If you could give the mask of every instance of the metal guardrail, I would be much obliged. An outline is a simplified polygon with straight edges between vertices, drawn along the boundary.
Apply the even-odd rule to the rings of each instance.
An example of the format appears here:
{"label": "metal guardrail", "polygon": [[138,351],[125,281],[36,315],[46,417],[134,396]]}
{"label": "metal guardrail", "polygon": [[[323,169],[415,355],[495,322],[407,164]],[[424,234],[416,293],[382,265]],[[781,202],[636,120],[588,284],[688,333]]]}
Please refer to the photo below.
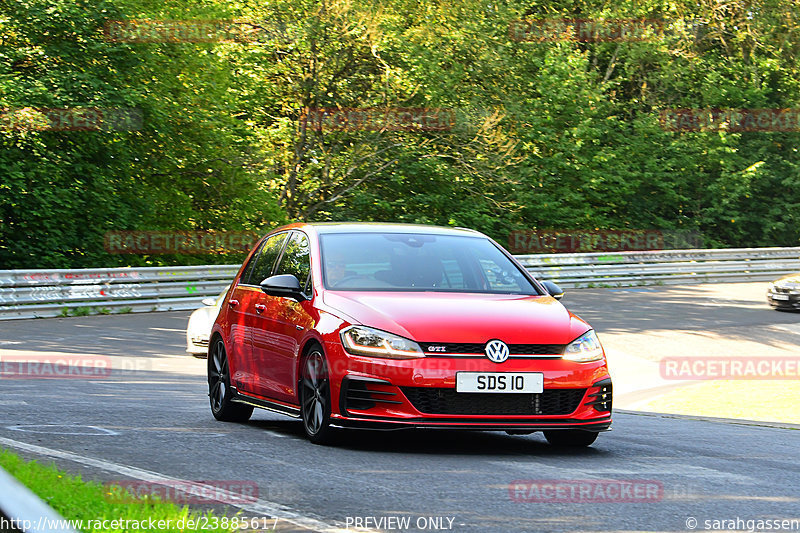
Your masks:
{"label": "metal guardrail", "polygon": [[[238,270],[239,265],[207,265],[203,266],[54,270],[0,270],[0,320],[5,319],[61,316],[68,314],[133,312],[194,309],[200,306],[200,300],[209,296],[215,296],[225,288]],[[767,281],[789,273],[800,272],[800,247],[786,248],[757,248],[698,250],[670,250],[638,252],[555,254],[522,255],[516,257],[536,278],[554,281],[565,288],[699,283],[706,282]]]}
{"label": "metal guardrail", "polygon": [[800,247],[758,248],[646,251],[641,252],[550,254],[515,256],[533,275],[540,279],[552,280],[565,288],[644,285],[659,285],[718,282],[770,281],[786,274],[800,272]]}
{"label": "metal guardrail", "polygon": [[203,298],[219,294],[230,282],[238,271],[239,265],[205,265],[184,267],[152,267],[134,268],[30,270],[0,270],[0,319],[50,317],[92,313],[116,313],[194,309],[200,306]]}
{"label": "metal guardrail", "polygon": [[0,467],[0,530],[28,533],[79,533],[69,523],[26,487]]}

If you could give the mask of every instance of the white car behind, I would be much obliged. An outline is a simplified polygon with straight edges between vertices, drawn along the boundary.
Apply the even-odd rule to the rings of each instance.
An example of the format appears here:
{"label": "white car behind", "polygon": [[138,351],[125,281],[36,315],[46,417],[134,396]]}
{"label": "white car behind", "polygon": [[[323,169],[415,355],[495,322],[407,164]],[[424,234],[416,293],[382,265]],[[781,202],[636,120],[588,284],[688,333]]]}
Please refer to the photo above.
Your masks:
{"label": "white car behind", "polygon": [[210,334],[213,324],[219,313],[222,302],[227,292],[229,287],[227,287],[215,298],[211,297],[205,298],[201,301],[205,306],[195,310],[190,316],[186,330],[187,352],[198,358],[206,358],[208,349]]}

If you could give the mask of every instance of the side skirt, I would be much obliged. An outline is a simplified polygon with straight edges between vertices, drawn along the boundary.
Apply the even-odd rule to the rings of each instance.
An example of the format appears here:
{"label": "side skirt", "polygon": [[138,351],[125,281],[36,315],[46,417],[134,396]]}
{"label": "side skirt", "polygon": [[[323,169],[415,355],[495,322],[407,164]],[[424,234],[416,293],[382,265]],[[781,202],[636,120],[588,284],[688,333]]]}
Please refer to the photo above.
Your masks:
{"label": "side skirt", "polygon": [[289,406],[263,399],[250,396],[234,389],[233,392],[232,402],[242,403],[250,405],[289,416],[293,418],[301,418],[301,412],[299,407]]}

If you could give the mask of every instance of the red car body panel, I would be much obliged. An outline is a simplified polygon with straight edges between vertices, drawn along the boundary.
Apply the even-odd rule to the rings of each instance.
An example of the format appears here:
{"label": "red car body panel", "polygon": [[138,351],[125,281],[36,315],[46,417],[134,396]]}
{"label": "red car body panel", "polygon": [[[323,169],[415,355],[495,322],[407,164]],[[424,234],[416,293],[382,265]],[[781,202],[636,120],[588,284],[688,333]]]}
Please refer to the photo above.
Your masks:
{"label": "red car body panel", "polygon": [[[422,343],[483,343],[498,338],[509,344],[567,345],[592,328],[584,321],[571,313],[552,296],[438,292],[336,291],[323,287],[318,230],[335,231],[337,225],[294,224],[272,232],[265,239],[279,231],[296,230],[306,233],[310,242],[312,293],[309,300],[300,302],[287,298],[268,296],[257,287],[241,285],[239,279],[253,252],[248,255],[226,297],[212,331],[212,343],[215,335],[223,339],[228,354],[232,384],[240,395],[265,401],[263,406],[293,415],[299,406],[298,385],[303,352],[312,342],[322,346],[327,362],[331,388],[331,422],[336,425],[359,427],[463,427],[482,429],[509,429],[584,428],[596,431],[608,429],[611,423],[610,399],[607,410],[598,410],[596,396],[605,385],[610,396],[610,377],[605,359],[584,363],[562,359],[558,353],[526,358],[511,358],[498,365],[484,356],[452,356],[428,353],[424,358],[400,360],[347,354],[339,333],[350,325],[365,325]],[[427,413],[415,408],[403,388],[455,389],[455,373],[460,372],[542,372],[545,391],[556,389],[586,389],[573,412],[556,414],[457,414]],[[341,405],[344,381],[357,380],[369,390],[391,396],[396,403],[378,403],[364,410]],[[391,232],[395,225],[362,226],[342,224],[343,231],[353,233],[362,229]],[[416,231],[424,234],[431,227],[417,226]],[[473,236],[489,238],[472,231]],[[436,229],[442,232],[458,230]]]}
{"label": "red car body panel", "polygon": [[588,324],[571,314],[551,296],[533,296],[459,293],[412,293],[327,291],[324,296],[324,301],[334,308],[340,309],[363,324],[419,341],[434,342],[485,343],[488,339],[499,338],[510,344],[531,342],[531,338],[542,344],[568,344],[590,328]]}

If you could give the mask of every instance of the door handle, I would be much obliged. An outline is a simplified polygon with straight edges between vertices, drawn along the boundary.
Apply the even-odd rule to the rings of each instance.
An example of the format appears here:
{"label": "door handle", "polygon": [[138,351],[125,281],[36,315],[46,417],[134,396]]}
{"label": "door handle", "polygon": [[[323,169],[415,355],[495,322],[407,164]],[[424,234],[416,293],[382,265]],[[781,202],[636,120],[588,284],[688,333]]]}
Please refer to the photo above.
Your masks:
{"label": "door handle", "polygon": [[256,311],[259,313],[261,313],[265,311],[266,309],[266,305],[262,304],[255,304]]}
{"label": "door handle", "polygon": [[229,299],[229,305],[233,307],[239,305],[239,301],[235,299],[231,299],[230,301]]}

